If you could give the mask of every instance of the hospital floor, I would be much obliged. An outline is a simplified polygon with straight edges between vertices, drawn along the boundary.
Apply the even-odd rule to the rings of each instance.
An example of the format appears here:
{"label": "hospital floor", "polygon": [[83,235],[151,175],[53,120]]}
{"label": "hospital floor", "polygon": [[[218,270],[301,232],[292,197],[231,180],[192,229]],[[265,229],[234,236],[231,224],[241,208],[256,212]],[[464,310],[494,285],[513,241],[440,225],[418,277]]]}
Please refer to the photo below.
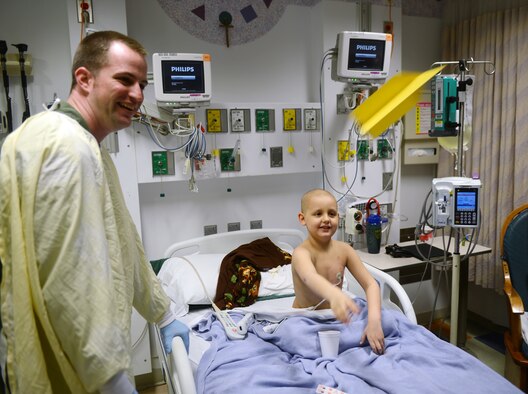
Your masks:
{"label": "hospital floor", "polygon": [[[467,328],[467,336],[465,350],[480,360],[501,375],[504,376],[505,359],[503,339],[503,334],[500,329],[495,328],[491,328],[473,321],[468,321]],[[442,338],[449,333],[449,327],[447,323],[441,322],[432,326],[431,331]],[[148,388],[138,391],[142,394],[167,394],[168,390],[166,385],[158,385],[153,387]]]}

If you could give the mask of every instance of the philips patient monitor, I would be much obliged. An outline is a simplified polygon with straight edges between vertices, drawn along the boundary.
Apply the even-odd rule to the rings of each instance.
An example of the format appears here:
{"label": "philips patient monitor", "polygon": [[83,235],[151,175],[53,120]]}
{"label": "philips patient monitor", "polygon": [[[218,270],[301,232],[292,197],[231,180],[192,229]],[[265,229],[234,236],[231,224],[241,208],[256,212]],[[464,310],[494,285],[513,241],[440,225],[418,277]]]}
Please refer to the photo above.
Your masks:
{"label": "philips patient monitor", "polygon": [[153,56],[153,73],[155,97],[158,106],[171,108],[192,107],[205,105],[209,103],[211,99],[212,90],[211,85],[211,60],[209,54],[171,53],[155,53]]}
{"label": "philips patient monitor", "polygon": [[392,45],[392,35],[388,34],[371,32],[359,32],[343,31],[338,34],[337,41],[337,46],[336,77],[333,79],[342,80],[349,80],[353,79],[362,80],[383,80],[387,78],[389,74]]}

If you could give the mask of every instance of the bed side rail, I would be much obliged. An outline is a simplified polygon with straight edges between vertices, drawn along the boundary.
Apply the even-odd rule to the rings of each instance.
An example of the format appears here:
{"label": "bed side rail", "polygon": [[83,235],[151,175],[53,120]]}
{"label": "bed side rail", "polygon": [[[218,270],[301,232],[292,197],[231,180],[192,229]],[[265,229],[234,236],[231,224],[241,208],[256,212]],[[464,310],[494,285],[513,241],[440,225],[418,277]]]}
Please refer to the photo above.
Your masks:
{"label": "bed side rail", "polygon": [[[417,320],[415,312],[411,302],[407,294],[400,283],[394,278],[388,274],[368,264],[364,263],[366,268],[377,281],[380,287],[382,306],[399,310],[405,314],[413,323],[417,324]],[[357,295],[365,298],[365,293],[357,281],[353,277],[350,272],[346,269],[346,276],[348,283],[348,290]],[[398,305],[391,300],[391,294],[393,294],[397,297]]]}

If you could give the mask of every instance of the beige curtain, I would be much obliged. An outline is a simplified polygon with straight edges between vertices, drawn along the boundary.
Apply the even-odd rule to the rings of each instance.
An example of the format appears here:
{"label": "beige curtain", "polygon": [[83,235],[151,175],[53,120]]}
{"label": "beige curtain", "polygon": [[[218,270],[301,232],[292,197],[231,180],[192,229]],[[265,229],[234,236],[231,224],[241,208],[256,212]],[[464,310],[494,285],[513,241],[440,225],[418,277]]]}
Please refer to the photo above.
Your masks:
{"label": "beige curtain", "polygon": [[[465,176],[477,175],[482,179],[481,210],[481,227],[478,243],[493,247],[493,254],[470,260],[469,269],[469,279],[479,285],[502,292],[503,281],[500,260],[500,234],[502,223],[510,211],[528,201],[528,1],[515,1],[456,0],[446,2],[443,53],[444,61],[467,59],[492,61],[495,65],[495,75],[488,76],[483,65],[470,66],[469,74],[475,74],[471,145],[465,155]],[[453,176],[453,158],[444,150],[440,157],[439,176]]]}

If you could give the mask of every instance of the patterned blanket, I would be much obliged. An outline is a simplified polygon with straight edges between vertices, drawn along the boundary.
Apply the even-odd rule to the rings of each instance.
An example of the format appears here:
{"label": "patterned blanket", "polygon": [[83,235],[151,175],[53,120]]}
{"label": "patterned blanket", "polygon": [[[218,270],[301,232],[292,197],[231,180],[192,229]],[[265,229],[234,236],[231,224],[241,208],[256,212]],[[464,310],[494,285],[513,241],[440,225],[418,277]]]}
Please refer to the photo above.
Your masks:
{"label": "patterned blanket", "polygon": [[291,263],[291,255],[274,244],[270,239],[266,237],[240,246],[226,255],[222,261],[217,286],[215,298],[215,304],[221,309],[231,309],[235,307],[247,306],[253,304],[257,298],[261,277],[259,273],[279,266]]}

